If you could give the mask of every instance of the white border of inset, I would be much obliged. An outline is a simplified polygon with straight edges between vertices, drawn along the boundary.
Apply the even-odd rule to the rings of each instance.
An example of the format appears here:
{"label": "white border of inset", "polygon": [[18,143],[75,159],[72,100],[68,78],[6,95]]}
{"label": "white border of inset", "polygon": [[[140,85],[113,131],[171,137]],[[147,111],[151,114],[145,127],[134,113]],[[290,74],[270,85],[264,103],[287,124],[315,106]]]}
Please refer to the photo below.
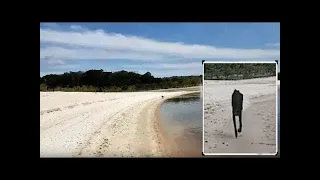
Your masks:
{"label": "white border of inset", "polygon": [[[203,128],[202,137],[203,143],[202,151],[203,155],[208,156],[212,156],[216,155],[218,156],[225,155],[230,156],[249,155],[269,155],[274,156],[278,154],[278,110],[278,65],[279,61],[280,60],[268,61],[207,61],[205,60],[202,65],[202,82],[203,102],[203,110],[202,108],[203,114],[203,118],[202,125],[203,123],[202,130]],[[275,63],[276,65],[276,152],[274,153],[205,153],[204,150],[204,106],[204,100],[205,96],[204,89],[204,69],[205,63],[209,64],[210,63],[214,64],[215,63],[227,64],[228,63],[264,63]],[[278,61],[278,63],[276,62],[277,61]]]}

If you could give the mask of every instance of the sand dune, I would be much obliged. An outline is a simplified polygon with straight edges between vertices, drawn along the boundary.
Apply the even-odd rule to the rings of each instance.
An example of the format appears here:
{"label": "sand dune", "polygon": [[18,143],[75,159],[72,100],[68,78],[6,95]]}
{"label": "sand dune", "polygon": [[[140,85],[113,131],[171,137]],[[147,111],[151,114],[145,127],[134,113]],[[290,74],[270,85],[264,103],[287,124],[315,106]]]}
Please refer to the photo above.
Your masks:
{"label": "sand dune", "polygon": [[[270,77],[268,78],[263,78],[234,81],[204,81],[204,91],[204,153],[276,153],[276,77]],[[234,89],[238,89],[244,96],[243,109],[243,131],[237,139],[235,139],[232,117],[231,96]]]}
{"label": "sand dune", "polygon": [[165,156],[168,155],[162,145],[163,142],[160,135],[155,118],[155,112],[161,102],[168,98],[189,93],[188,91],[181,91],[177,92],[150,92],[118,93],[96,93],[74,92],[40,92],[40,157],[114,157]]}

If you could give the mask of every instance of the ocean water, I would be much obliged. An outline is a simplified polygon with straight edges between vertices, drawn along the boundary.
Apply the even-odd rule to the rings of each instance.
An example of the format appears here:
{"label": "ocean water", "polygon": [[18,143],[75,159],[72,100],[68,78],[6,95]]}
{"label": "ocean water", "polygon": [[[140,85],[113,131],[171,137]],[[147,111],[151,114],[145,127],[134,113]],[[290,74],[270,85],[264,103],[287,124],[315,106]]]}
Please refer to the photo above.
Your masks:
{"label": "ocean water", "polygon": [[192,94],[180,96],[175,98],[170,99],[166,101],[161,105],[160,110],[160,122],[164,133],[167,139],[177,147],[177,151],[179,151],[185,154],[194,155],[201,155],[202,149],[202,99],[199,93],[192,93]]}

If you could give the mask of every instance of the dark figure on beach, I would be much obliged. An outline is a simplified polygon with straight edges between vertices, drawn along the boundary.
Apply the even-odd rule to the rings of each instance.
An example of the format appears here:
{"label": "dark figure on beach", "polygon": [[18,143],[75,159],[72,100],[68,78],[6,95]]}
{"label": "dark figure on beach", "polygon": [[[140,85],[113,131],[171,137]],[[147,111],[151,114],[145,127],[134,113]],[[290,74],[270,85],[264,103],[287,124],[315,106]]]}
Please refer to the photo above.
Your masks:
{"label": "dark figure on beach", "polygon": [[164,96],[161,97],[164,98]]}
{"label": "dark figure on beach", "polygon": [[[232,107],[233,119],[235,134],[236,139],[238,135],[238,131],[240,133],[242,130],[242,119],[243,101],[243,94],[239,92],[241,91],[235,89],[232,95]],[[239,128],[237,131],[236,121],[235,117],[238,116],[239,118]]]}

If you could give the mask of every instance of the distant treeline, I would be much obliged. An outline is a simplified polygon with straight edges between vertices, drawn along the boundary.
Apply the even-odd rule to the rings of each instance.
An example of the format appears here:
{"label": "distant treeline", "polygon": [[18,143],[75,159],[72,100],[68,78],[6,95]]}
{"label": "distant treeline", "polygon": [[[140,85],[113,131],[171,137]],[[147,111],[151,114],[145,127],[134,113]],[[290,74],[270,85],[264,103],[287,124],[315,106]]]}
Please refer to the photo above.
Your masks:
{"label": "distant treeline", "polygon": [[238,80],[242,79],[259,78],[263,77],[276,76],[277,71],[276,70],[276,64],[274,63],[224,63],[226,64],[220,63],[205,63],[204,72],[204,79],[207,80]]}
{"label": "distant treeline", "polygon": [[102,70],[90,70],[85,72],[70,72],[58,75],[59,74],[51,74],[41,77],[40,78],[40,91],[72,91],[95,92],[109,92],[132,91],[137,91],[150,90],[163,89],[185,87],[197,86],[201,85],[202,76],[177,76],[162,78],[156,78],[152,76],[150,72],[148,72],[142,75],[134,72],[121,71],[115,72],[105,72]]}

